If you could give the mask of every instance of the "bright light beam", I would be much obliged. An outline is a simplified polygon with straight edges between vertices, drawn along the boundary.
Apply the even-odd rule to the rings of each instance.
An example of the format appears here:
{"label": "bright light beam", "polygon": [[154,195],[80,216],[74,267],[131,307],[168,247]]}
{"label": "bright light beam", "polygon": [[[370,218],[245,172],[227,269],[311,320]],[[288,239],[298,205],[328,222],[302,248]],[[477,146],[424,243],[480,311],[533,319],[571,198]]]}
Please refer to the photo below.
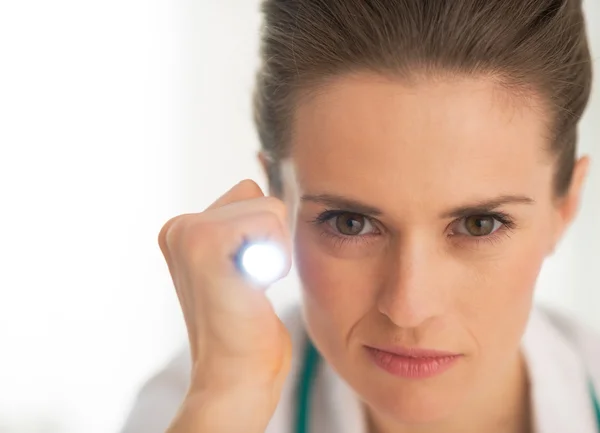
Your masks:
{"label": "bright light beam", "polygon": [[273,283],[283,275],[286,263],[285,255],[281,248],[273,243],[267,242],[251,243],[242,250],[240,254],[239,265],[242,271],[256,283],[262,286],[267,286]]}

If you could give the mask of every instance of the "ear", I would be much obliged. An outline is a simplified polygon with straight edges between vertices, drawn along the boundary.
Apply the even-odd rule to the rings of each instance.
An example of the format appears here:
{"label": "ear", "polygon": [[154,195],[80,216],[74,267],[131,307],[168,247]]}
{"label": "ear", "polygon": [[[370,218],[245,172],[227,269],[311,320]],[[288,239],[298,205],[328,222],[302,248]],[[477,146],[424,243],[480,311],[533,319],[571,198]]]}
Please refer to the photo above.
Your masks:
{"label": "ear", "polygon": [[268,182],[269,195],[273,195],[274,191],[273,190],[273,185],[271,185],[271,180],[270,171],[272,162],[269,156],[262,150],[258,152],[257,156],[264,175]]}
{"label": "ear", "polygon": [[585,156],[575,162],[571,184],[568,191],[564,197],[562,197],[558,204],[558,224],[554,244],[556,245],[575,218],[579,209],[584,184],[589,169],[590,161],[589,157]]}

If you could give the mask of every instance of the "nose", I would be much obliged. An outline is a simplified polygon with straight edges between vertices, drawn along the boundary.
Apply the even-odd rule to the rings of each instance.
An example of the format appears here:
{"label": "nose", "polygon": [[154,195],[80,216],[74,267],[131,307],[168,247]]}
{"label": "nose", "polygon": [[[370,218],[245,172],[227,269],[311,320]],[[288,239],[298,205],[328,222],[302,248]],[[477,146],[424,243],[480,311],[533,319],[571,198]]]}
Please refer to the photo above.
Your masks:
{"label": "nose", "polygon": [[451,284],[449,272],[445,272],[444,253],[431,241],[422,236],[415,235],[409,238],[405,237],[396,243],[391,249],[383,271],[377,298],[378,310],[392,321],[398,327],[407,329],[416,328],[442,314],[446,300],[449,294],[447,289]]}

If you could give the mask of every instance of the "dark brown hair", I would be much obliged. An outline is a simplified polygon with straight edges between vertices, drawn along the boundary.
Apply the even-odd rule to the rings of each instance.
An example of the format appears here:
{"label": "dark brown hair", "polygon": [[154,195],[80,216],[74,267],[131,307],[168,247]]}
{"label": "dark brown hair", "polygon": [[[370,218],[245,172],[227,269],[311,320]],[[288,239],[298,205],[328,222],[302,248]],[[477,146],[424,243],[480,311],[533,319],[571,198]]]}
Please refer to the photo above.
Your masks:
{"label": "dark brown hair", "polygon": [[570,185],[576,154],[577,124],[587,104],[591,89],[592,71],[581,0],[265,0],[263,4],[264,24],[262,34],[262,64],[257,76],[255,99],[255,118],[262,148],[269,161],[268,176],[272,191],[281,195],[279,161],[288,155],[294,105],[301,92],[323,83],[329,78],[356,71],[366,71],[409,78],[419,74],[485,74],[499,78],[499,82],[516,90],[534,90],[548,108],[551,120],[550,149],[556,158],[555,192],[562,196]]}

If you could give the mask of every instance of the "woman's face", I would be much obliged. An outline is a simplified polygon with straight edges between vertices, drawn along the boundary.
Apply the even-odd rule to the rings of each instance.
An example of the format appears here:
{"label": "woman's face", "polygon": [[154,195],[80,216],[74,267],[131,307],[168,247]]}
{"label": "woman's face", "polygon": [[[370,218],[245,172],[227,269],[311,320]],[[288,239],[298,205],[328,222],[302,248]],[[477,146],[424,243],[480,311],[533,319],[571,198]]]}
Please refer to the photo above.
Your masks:
{"label": "woman's face", "polygon": [[[428,422],[446,416],[514,365],[532,302],[533,288],[543,260],[552,250],[566,223],[561,206],[552,197],[553,162],[547,151],[546,117],[534,98],[520,99],[487,79],[424,80],[411,86],[367,74],[339,78],[298,106],[293,124],[292,155],[283,163],[284,195],[295,221],[295,262],[303,287],[305,315],[308,331],[320,352],[372,409],[403,422]],[[443,358],[437,365],[423,358],[399,365],[368,347],[390,350],[428,349],[459,355],[448,365]]]}

